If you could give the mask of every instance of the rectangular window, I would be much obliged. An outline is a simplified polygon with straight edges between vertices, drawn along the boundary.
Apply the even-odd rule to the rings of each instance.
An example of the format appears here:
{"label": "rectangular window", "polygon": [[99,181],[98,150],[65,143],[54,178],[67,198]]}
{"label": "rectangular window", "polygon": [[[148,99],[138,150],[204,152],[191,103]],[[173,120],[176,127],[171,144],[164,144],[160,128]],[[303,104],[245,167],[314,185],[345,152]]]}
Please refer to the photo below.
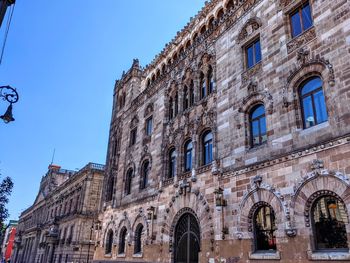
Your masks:
{"label": "rectangular window", "polygon": [[290,14],[291,31],[292,35],[293,38],[299,35],[303,32],[312,27],[313,23],[312,17],[311,14],[311,8],[308,1],[302,5],[296,10]]}
{"label": "rectangular window", "polygon": [[152,133],[153,119],[154,118],[150,117],[146,120],[146,134],[147,136],[151,136]]}
{"label": "rectangular window", "polygon": [[248,69],[252,67],[261,61],[261,52],[260,39],[258,39],[246,47],[246,55],[247,67]]}
{"label": "rectangular window", "polygon": [[130,146],[134,145],[136,142],[137,132],[137,128],[135,128],[131,130],[130,135]]}

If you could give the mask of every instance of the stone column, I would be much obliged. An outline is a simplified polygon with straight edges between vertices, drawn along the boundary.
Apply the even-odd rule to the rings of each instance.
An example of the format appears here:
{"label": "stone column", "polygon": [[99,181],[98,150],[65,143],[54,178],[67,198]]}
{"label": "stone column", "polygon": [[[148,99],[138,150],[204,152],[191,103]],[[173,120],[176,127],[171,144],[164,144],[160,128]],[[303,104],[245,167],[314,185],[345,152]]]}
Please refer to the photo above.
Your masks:
{"label": "stone column", "polygon": [[33,242],[33,247],[31,251],[31,254],[29,258],[29,262],[32,263],[32,262],[35,263],[35,261],[37,254],[38,247],[40,239],[40,233],[42,232],[38,232],[32,242]]}

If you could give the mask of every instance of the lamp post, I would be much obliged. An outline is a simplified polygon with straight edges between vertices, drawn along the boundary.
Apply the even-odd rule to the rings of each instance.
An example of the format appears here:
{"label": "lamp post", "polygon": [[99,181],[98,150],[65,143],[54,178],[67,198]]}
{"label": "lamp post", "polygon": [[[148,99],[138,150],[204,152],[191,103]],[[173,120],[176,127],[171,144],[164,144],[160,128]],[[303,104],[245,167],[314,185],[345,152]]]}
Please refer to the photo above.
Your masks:
{"label": "lamp post", "polygon": [[17,93],[16,89],[13,88],[9,86],[0,86],[0,98],[5,101],[6,101],[10,104],[7,109],[5,113],[2,115],[0,117],[6,123],[8,123],[15,120],[13,117],[12,112],[12,104],[16,103],[18,101],[19,97],[18,93]]}

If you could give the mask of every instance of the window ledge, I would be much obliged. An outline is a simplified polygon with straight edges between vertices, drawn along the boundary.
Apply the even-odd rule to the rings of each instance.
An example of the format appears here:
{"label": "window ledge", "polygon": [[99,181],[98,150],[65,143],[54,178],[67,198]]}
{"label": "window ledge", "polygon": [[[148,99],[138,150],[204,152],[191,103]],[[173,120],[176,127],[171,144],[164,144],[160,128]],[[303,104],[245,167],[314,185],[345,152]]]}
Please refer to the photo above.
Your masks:
{"label": "window ledge", "polygon": [[251,67],[250,68],[246,68],[244,72],[243,71],[241,78],[242,76],[242,82],[247,83],[252,76],[254,76],[260,72],[261,72],[262,68],[262,60],[260,61]]}
{"label": "window ledge", "polygon": [[317,131],[325,128],[330,126],[328,121],[324,122],[319,124],[306,129],[304,129],[300,131],[300,135],[307,135],[311,133],[313,133]]}
{"label": "window ledge", "polygon": [[112,258],[112,253],[107,253],[109,254],[105,254],[104,257],[107,258]]}
{"label": "window ledge", "polygon": [[120,253],[122,254],[117,254],[117,258],[125,258],[126,257],[125,253]]}
{"label": "window ledge", "polygon": [[344,252],[338,251],[340,252],[319,252],[307,251],[308,259],[314,261],[350,261],[350,255],[349,250],[347,253],[346,251]]}
{"label": "window ledge", "polygon": [[212,163],[208,163],[210,164],[203,165],[197,168],[197,174],[200,174],[205,172],[209,170],[211,170],[212,166]]}
{"label": "window ledge", "polygon": [[274,251],[276,252],[249,252],[249,259],[254,260],[280,260],[281,258],[281,256],[279,251]]}
{"label": "window ledge", "polygon": [[142,258],[143,257],[143,253],[142,252],[140,253],[133,254],[133,258]]}

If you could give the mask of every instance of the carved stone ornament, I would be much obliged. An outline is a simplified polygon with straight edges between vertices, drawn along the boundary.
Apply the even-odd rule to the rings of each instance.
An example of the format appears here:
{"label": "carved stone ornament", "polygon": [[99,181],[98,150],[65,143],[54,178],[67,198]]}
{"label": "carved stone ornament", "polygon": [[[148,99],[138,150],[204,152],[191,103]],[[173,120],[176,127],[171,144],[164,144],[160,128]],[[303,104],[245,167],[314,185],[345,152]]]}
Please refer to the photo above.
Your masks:
{"label": "carved stone ornament", "polygon": [[144,116],[145,117],[150,116],[148,115],[152,114],[153,110],[153,104],[152,103],[148,104],[148,105],[145,111]]}
{"label": "carved stone ornament", "polygon": [[135,115],[131,121],[130,126],[130,128],[132,128],[136,127],[139,121],[137,116]]}
{"label": "carved stone ornament", "polygon": [[242,73],[242,82],[243,84],[248,82],[251,79],[262,71],[262,63],[258,63],[251,68],[246,70],[246,71]]}
{"label": "carved stone ornament", "polygon": [[317,159],[316,159],[312,161],[311,165],[311,169],[314,170],[318,170],[319,172],[319,170],[324,168],[324,164],[323,160]]}
{"label": "carved stone ornament", "polygon": [[316,38],[316,32],[314,27],[311,28],[304,32],[300,35],[294,38],[289,42],[287,44],[287,52],[290,53],[300,48],[305,44]]}
{"label": "carved stone ornament", "polygon": [[286,7],[293,2],[295,1],[293,0],[280,0],[280,6],[284,8]]}
{"label": "carved stone ornament", "polygon": [[256,81],[252,81],[248,84],[247,88],[248,90],[248,94],[251,95],[257,92],[257,83]]}
{"label": "carved stone ornament", "polygon": [[255,17],[250,19],[249,19],[243,27],[238,36],[238,42],[241,43],[248,39],[254,35],[255,35],[255,32],[261,27],[261,23],[259,18]]}

